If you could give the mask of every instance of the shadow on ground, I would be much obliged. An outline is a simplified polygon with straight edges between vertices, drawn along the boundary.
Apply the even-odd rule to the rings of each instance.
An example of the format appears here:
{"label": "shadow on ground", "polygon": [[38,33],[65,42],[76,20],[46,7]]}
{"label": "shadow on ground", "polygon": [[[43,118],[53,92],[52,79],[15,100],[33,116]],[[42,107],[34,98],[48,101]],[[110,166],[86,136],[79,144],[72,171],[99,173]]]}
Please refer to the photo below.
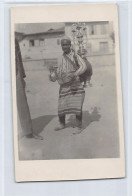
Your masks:
{"label": "shadow on ground", "polygon": [[56,115],[44,115],[46,116],[41,116],[37,118],[33,119],[32,120],[32,124],[34,132],[39,134],[40,133],[41,133],[46,126],[52,121],[52,119],[56,117]]}
{"label": "shadow on ground", "polygon": [[[99,110],[97,107],[94,107],[91,112],[87,111],[83,111],[83,125],[82,129],[78,132],[75,133],[79,134],[80,133],[89,126],[92,122],[97,121],[99,121],[101,117],[101,113],[100,115]],[[75,127],[76,125],[76,120],[75,115],[72,115],[68,120],[67,127],[71,127],[69,126]]]}
{"label": "shadow on ground", "polygon": [[[46,116],[41,116],[32,120],[32,124],[34,132],[38,134],[42,132],[47,125],[51,122],[53,118],[57,117],[57,115],[44,115]],[[83,111],[83,127],[81,131],[79,133],[81,132],[88,127],[91,123],[95,121],[99,121],[101,117],[100,113],[99,112],[97,107],[94,107],[91,112],[87,111]],[[76,120],[75,115],[71,115],[68,119],[67,122],[66,127],[72,127],[76,125]]]}

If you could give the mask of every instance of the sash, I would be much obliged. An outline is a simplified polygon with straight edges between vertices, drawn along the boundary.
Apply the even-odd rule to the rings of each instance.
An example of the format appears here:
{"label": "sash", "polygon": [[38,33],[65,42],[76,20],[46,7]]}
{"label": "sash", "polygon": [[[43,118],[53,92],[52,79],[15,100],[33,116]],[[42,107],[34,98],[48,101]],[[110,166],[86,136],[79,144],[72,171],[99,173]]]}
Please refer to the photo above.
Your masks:
{"label": "sash", "polygon": [[[80,75],[80,79],[82,77],[83,79],[84,75],[88,76],[92,76],[92,67],[88,60],[86,59],[88,58],[83,58],[80,56],[83,60],[86,65],[87,68],[85,72]],[[80,66],[78,62],[77,56],[75,55],[73,55],[74,61],[76,62],[74,62],[65,54],[63,54],[64,58],[68,61],[74,66],[75,70],[77,70]]]}
{"label": "sash", "polygon": [[75,61],[75,64],[74,61],[72,61],[66,54],[63,54],[63,56],[65,59],[66,60],[72,64],[76,71],[79,67],[79,66],[78,62],[77,57],[73,56],[73,57]]}

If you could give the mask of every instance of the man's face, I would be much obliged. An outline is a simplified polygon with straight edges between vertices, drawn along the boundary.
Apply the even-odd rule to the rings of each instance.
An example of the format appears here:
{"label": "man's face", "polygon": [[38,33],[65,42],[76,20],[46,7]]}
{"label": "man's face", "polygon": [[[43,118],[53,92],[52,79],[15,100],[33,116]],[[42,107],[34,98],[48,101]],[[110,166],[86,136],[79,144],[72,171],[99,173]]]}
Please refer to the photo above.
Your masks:
{"label": "man's face", "polygon": [[62,51],[63,49],[64,53],[68,54],[69,52],[70,54],[71,48],[71,41],[69,40],[62,40],[61,43]]}

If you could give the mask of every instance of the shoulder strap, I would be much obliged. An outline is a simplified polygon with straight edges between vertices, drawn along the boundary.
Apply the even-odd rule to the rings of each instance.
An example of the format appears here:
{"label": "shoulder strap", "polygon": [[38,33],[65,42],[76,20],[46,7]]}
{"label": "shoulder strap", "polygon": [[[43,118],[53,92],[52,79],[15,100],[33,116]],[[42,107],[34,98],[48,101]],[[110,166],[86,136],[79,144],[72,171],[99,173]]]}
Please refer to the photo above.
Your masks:
{"label": "shoulder strap", "polygon": [[77,57],[74,53],[73,57],[78,68],[80,67],[78,61]]}
{"label": "shoulder strap", "polygon": [[73,57],[75,61],[75,64],[67,55],[63,54],[64,58],[72,64],[75,68],[79,67],[78,61],[77,60],[77,56],[75,60],[74,55]]}

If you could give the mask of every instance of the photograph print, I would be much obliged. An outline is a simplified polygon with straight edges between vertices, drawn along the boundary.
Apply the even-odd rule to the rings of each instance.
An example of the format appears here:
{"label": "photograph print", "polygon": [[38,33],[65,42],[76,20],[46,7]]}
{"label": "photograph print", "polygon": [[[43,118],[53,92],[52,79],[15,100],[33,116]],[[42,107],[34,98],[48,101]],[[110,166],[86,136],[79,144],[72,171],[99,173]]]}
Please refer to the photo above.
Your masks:
{"label": "photograph print", "polygon": [[[28,181],[44,181],[65,180],[92,179],[124,177],[125,173],[124,147],[123,124],[122,97],[121,83],[119,41],[117,4],[105,5],[95,5],[71,5],[49,6],[27,7],[14,7],[11,11],[11,42],[12,72],[13,106],[14,140],[15,170],[15,177],[17,182]],[[93,16],[93,11],[97,14]],[[73,15],[73,9],[75,14]]]}
{"label": "photograph print", "polygon": [[119,147],[118,119],[117,108],[116,82],[115,65],[115,46],[113,22],[108,21],[84,22],[60,23],[15,24],[15,44],[16,66],[16,80],[18,119],[19,156],[20,160],[32,160],[37,159],[41,160],[52,159],[80,159],[103,158],[115,158],[120,156]]}

